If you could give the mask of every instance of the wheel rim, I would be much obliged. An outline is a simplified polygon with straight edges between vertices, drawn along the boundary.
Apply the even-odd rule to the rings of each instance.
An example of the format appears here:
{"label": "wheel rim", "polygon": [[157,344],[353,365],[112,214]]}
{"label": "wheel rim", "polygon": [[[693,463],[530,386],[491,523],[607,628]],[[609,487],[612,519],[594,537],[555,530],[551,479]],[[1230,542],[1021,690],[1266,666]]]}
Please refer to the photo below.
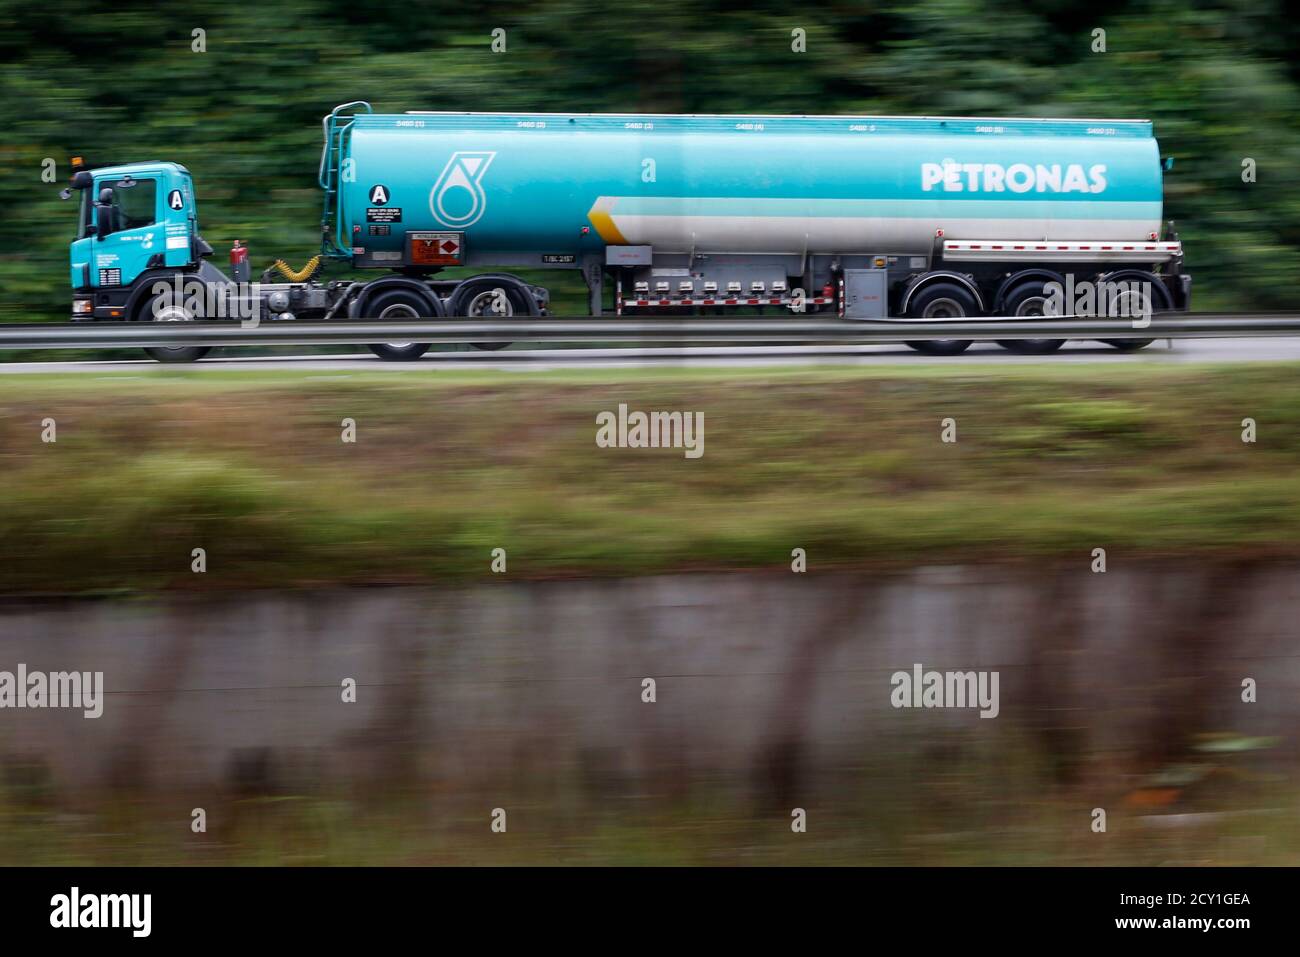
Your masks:
{"label": "wheel rim", "polygon": [[[1017,318],[1038,317],[1048,317],[1047,306],[1047,298],[1043,296],[1031,296],[1023,300],[1017,307],[1014,314]],[[1046,339],[1024,339],[1019,341],[1021,345],[1033,348],[1044,348],[1054,344],[1056,340]]]}
{"label": "wheel rim", "polygon": [[[154,322],[182,322],[194,320],[194,315],[180,305],[169,305],[154,313]],[[196,347],[180,346],[164,346],[156,348],[170,352],[179,352]]]}
{"label": "wheel rim", "polygon": [[[405,303],[398,303],[386,307],[380,312],[379,319],[420,319],[417,309]],[[405,349],[410,347],[414,344],[410,342],[387,342],[385,346],[395,349]]]}
{"label": "wheel rim", "polygon": [[1047,316],[1046,307],[1046,298],[1041,296],[1036,296],[1025,299],[1017,308],[1015,314],[1018,317],[1025,317],[1034,316],[1043,317]]}
{"label": "wheel rim", "polygon": [[[943,297],[934,300],[926,305],[922,312],[922,318],[929,319],[947,319],[964,318],[966,313],[960,302],[952,298]],[[948,346],[962,340],[931,340],[935,346]]]}
{"label": "wheel rim", "polygon": [[508,295],[497,296],[496,290],[489,290],[476,294],[470,301],[465,312],[469,316],[478,318],[487,317],[512,317],[514,313],[513,306]]}
{"label": "wheel rim", "polygon": [[939,298],[928,304],[923,311],[922,317],[928,319],[964,318],[965,312],[957,301],[949,298]]}
{"label": "wheel rim", "polygon": [[1111,317],[1132,321],[1138,318],[1149,320],[1152,311],[1150,299],[1141,292],[1128,291],[1115,298],[1111,304]]}
{"label": "wheel rim", "polygon": [[[1104,314],[1109,318],[1127,321],[1134,329],[1146,327],[1137,325],[1137,319],[1142,318],[1148,326],[1158,304],[1163,308],[1168,306],[1163,300],[1159,301],[1145,292],[1137,290],[1129,290],[1117,296],[1108,303]],[[1122,350],[1138,349],[1153,342],[1153,339],[1102,339],[1101,341]]]}

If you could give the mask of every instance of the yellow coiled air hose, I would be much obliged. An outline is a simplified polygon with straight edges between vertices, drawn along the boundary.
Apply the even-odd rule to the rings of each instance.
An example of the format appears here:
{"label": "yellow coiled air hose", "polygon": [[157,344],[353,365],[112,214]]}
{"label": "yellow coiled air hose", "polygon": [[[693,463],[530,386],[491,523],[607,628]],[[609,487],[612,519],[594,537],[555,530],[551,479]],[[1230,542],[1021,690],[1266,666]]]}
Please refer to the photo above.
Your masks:
{"label": "yellow coiled air hose", "polygon": [[273,262],[272,267],[291,282],[303,282],[316,272],[322,262],[322,256],[316,255],[309,260],[301,270],[293,271],[286,262],[280,259]]}

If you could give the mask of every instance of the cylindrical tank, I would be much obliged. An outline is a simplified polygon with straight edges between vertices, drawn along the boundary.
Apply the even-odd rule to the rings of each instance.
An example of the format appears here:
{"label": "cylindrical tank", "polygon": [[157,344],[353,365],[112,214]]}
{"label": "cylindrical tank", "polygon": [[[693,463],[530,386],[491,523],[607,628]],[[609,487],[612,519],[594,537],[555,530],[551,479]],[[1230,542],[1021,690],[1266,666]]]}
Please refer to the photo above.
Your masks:
{"label": "cylindrical tank", "polygon": [[1162,171],[1157,144],[1148,121],[1034,120],[933,118],[440,113],[358,116],[344,141],[341,215],[346,233],[371,250],[401,251],[407,230],[463,231],[466,247],[478,257],[493,254],[578,255],[612,245],[651,244],[657,252],[742,253],[917,253],[930,251],[938,229],[946,239],[1051,240],[1140,240],[1159,229],[1162,211]]}

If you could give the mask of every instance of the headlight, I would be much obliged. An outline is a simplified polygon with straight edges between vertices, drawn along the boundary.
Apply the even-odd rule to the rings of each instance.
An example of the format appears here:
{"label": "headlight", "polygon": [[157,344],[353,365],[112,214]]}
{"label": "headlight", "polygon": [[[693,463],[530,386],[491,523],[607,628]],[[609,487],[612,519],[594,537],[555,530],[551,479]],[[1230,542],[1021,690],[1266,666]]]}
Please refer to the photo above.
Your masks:
{"label": "headlight", "polygon": [[93,313],[93,301],[90,299],[74,299],[72,309],[72,314],[77,315],[87,315]]}

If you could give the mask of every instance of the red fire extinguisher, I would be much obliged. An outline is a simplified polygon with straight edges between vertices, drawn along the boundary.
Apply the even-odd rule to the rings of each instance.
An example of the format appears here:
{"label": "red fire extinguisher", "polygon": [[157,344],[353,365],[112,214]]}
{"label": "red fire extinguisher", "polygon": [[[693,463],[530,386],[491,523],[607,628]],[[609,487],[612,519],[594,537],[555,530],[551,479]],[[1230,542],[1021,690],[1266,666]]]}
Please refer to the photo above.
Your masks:
{"label": "red fire extinguisher", "polygon": [[239,240],[235,240],[230,252],[230,259],[232,278],[237,282],[243,283],[249,281],[250,269],[248,262],[248,249]]}

